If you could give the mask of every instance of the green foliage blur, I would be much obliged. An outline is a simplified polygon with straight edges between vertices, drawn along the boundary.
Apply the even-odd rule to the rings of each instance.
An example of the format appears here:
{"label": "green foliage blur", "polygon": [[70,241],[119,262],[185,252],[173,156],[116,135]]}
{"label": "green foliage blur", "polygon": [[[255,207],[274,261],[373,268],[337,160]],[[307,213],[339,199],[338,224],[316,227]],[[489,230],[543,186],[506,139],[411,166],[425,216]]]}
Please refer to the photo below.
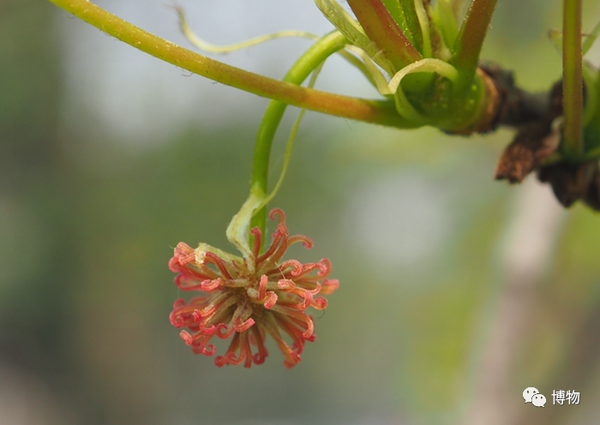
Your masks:
{"label": "green foliage blur", "polygon": [[[498,253],[519,189],[493,181],[496,158],[512,136],[507,130],[485,137],[453,138],[432,130],[400,132],[309,114],[302,124],[286,181],[271,205],[285,209],[291,233],[308,234],[316,244],[311,251],[293,251],[304,262],[328,257],[341,284],[325,312],[314,312],[317,340],[306,345],[302,362],[292,370],[285,369],[279,352],[272,345],[266,364],[246,370],[240,367],[215,368],[212,357],[194,356],[167,319],[174,301],[181,296],[166,265],[179,240],[194,246],[199,241],[230,251],[224,229],[247,195],[254,133],[259,123],[241,119],[205,128],[189,123],[171,140],[146,149],[132,148],[125,140],[114,140],[91,113],[76,128],[65,125],[65,75],[57,9],[45,1],[0,2],[0,423],[10,425],[64,424],[458,424],[472,395],[477,357],[493,313],[503,271],[499,268]],[[528,328],[530,336],[520,349],[516,383],[527,380],[527,385],[515,387],[515,403],[522,403],[521,390],[535,382],[549,390],[567,384],[582,392],[583,403],[547,417],[547,424],[590,424],[600,404],[600,260],[600,217],[579,205],[572,208],[558,237],[556,259],[544,277],[542,303]],[[483,55],[515,70],[520,85],[533,91],[547,90],[560,74],[560,57],[544,34],[549,28],[560,26],[559,0],[500,1]],[[588,0],[583,7],[596,12],[584,17],[584,28],[590,28],[599,8]],[[273,156],[275,169],[282,164],[283,135]],[[176,25],[169,15],[163,25]]]}

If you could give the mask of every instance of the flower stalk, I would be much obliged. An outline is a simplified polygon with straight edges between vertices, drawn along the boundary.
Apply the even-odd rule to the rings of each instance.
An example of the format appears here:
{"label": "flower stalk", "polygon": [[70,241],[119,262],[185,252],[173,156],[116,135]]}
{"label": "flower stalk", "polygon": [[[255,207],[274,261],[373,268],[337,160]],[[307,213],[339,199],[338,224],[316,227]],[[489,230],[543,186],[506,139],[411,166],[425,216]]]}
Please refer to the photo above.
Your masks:
{"label": "flower stalk", "polygon": [[[266,198],[268,191],[269,162],[271,149],[275,134],[288,104],[282,101],[272,100],[269,104],[262,119],[256,138],[251,175],[251,195],[260,198]],[[344,48],[347,42],[346,37],[338,31],[334,31],[318,41],[302,55],[285,76],[283,82],[299,85],[330,56]],[[250,227],[258,227],[264,234],[266,225],[266,205],[263,205],[253,216]]]}

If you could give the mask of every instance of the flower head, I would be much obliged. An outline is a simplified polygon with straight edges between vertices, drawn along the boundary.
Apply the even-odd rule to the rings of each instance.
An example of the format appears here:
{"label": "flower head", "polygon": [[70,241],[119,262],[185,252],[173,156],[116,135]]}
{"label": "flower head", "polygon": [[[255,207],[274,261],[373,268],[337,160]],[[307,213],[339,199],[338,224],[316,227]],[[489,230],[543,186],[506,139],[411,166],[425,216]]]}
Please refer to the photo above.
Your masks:
{"label": "flower head", "polygon": [[[270,214],[271,220],[278,218],[278,223],[270,246],[261,254],[262,232],[256,227],[250,232],[254,239],[251,255],[242,257],[234,256],[204,244],[195,249],[182,242],[178,244],[169,263],[170,269],[178,274],[174,281],[180,289],[187,291],[198,291],[206,294],[192,298],[188,303],[181,299],[176,301],[170,317],[171,323],[178,328],[188,328],[180,332],[181,338],[192,347],[193,352],[211,356],[215,354],[215,345],[208,343],[215,337],[222,339],[232,338],[227,353],[215,358],[215,364],[220,367],[226,364],[242,364],[249,368],[253,363],[262,364],[268,354],[265,345],[266,334],[272,338],[285,357],[284,365],[290,369],[299,362],[304,343],[315,339],[313,318],[304,312],[309,306],[322,311],[327,305],[327,300],[319,295],[331,294],[339,285],[339,281],[327,279],[331,268],[329,260],[303,264],[296,260],[281,260],[289,246],[297,242],[302,242],[305,248],[312,248],[312,240],[302,235],[290,236],[285,223],[285,215],[281,209],[273,209]],[[292,340],[292,347],[284,339],[282,332]]]}

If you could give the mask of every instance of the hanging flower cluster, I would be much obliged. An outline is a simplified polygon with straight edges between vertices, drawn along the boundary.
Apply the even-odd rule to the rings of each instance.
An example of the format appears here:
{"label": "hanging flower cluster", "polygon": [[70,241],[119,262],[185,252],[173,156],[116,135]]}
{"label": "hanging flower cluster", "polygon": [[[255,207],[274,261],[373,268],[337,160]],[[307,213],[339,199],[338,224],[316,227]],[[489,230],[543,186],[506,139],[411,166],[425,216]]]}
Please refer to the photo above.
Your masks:
{"label": "hanging flower cluster", "polygon": [[[215,345],[208,343],[216,336],[221,339],[233,338],[225,355],[215,357],[215,364],[220,367],[227,364],[242,364],[249,369],[253,363],[262,365],[268,354],[265,344],[266,335],[270,336],[284,355],[284,365],[289,369],[299,362],[304,343],[315,339],[313,318],[305,312],[309,306],[322,311],[327,305],[327,300],[319,295],[328,295],[338,288],[339,281],[327,279],[331,268],[330,260],[324,259],[316,263],[303,264],[296,260],[281,260],[288,247],[297,242],[302,242],[305,248],[312,248],[312,240],[306,236],[298,235],[290,236],[285,223],[285,215],[281,209],[273,209],[269,215],[273,221],[276,217],[278,221],[271,245],[261,254],[262,232],[256,227],[250,232],[254,237],[253,250],[248,258],[234,256],[204,244],[195,249],[182,242],[178,244],[169,263],[170,269],[178,274],[174,281],[180,289],[187,291],[198,291],[206,294],[192,298],[187,304],[182,298],[176,301],[170,317],[171,323],[178,328],[188,328],[180,332],[181,338],[192,347],[193,352],[211,356],[216,352]],[[282,334],[288,334],[293,346],[288,345]]]}

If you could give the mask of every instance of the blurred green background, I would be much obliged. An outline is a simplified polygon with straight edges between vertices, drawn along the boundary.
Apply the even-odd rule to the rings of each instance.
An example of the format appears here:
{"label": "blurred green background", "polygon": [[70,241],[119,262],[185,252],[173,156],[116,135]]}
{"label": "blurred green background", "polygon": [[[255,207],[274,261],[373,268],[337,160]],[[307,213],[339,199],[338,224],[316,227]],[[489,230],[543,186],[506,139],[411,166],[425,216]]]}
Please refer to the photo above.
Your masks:
{"label": "blurred green background", "polygon": [[[315,312],[317,341],[306,346],[301,363],[291,371],[283,368],[281,354],[272,346],[266,363],[248,370],[238,367],[215,368],[212,357],[194,356],[167,320],[174,300],[181,296],[166,265],[179,240],[193,245],[202,241],[229,251],[224,229],[247,195],[254,134],[267,101],[192,75],[128,47],[41,0],[0,1],[0,425],[77,424],[459,424],[475,398],[479,353],[485,341],[503,279],[500,252],[520,188],[493,181],[496,159],[512,135],[506,130],[486,137],[452,138],[430,129],[401,132],[308,113],[302,124],[286,181],[272,205],[286,210],[290,232],[310,235],[316,244],[310,252],[299,248],[292,253],[305,262],[328,257],[341,284],[324,313]],[[600,217],[579,205],[570,210],[558,234],[553,260],[538,287],[540,302],[517,353],[518,367],[514,372],[514,404],[523,405],[521,391],[532,384],[548,397],[553,389],[581,391],[581,405],[518,409],[520,424],[592,424],[600,417]],[[547,90],[560,76],[560,57],[545,35],[548,29],[560,27],[560,0],[500,0],[483,56],[515,70],[518,83],[529,90]],[[322,34],[331,28],[311,1],[232,0],[214,1],[180,1],[188,12],[191,25],[209,41],[226,44],[281,29],[306,29]],[[223,61],[279,78],[309,44],[307,40],[280,40],[222,57]],[[176,16],[159,1],[107,0],[96,3],[149,30],[189,47],[178,31]],[[317,87],[367,97],[377,95],[345,62],[333,58]],[[275,169],[281,166],[285,141],[295,110],[284,123],[273,157]],[[600,19],[600,4],[584,1],[584,31]],[[588,56],[598,64],[598,46]]]}

